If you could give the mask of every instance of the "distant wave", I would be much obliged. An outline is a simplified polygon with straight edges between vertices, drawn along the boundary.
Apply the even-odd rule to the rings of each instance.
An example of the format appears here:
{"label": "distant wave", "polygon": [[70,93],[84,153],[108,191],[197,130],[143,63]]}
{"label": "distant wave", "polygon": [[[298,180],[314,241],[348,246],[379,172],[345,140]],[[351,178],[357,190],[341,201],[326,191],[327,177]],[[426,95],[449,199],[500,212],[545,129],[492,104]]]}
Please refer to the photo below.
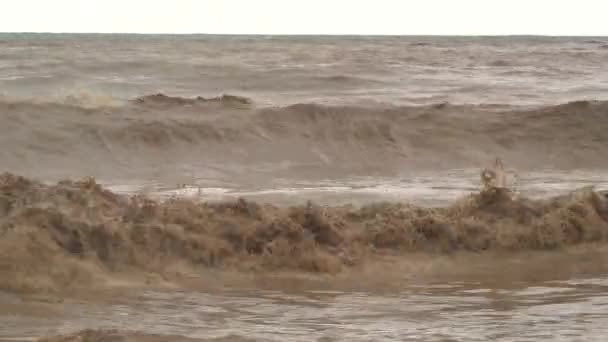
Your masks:
{"label": "distant wave", "polygon": [[495,60],[489,63],[490,66],[499,67],[507,67],[512,65],[509,61],[503,60]]}
{"label": "distant wave", "polygon": [[593,44],[603,44],[607,42],[604,40],[591,39],[589,40],[585,40],[584,43]]}
{"label": "distant wave", "polygon": [[419,47],[424,47],[433,45],[431,43],[423,42],[414,42],[409,44],[410,46]]}
{"label": "distant wave", "polygon": [[83,93],[64,95],[66,96],[28,98],[4,96],[0,94],[0,105],[11,106],[24,106],[31,105],[42,106],[46,105],[51,106],[64,106],[90,108],[101,107],[114,107],[130,103],[146,105],[178,105],[176,106],[199,104],[208,104],[239,105],[252,105],[253,101],[249,98],[242,96],[228,94],[224,94],[216,97],[211,97],[207,98],[200,96],[192,98],[176,96],[171,96],[160,93],[141,96],[130,100],[126,100],[96,93],[82,92]]}
{"label": "distant wave", "polygon": [[136,98],[134,101],[140,104],[153,104],[176,105],[188,105],[200,103],[218,103],[230,105],[250,105],[254,102],[246,97],[227,94],[211,98],[206,98],[199,96],[195,98],[189,98],[170,96],[160,93],[152,95],[148,95]]}
{"label": "distant wave", "polygon": [[365,84],[382,83],[380,81],[369,78],[359,77],[347,75],[333,75],[329,76],[318,76],[314,78],[322,81],[335,83],[352,84],[360,84],[367,83]]}

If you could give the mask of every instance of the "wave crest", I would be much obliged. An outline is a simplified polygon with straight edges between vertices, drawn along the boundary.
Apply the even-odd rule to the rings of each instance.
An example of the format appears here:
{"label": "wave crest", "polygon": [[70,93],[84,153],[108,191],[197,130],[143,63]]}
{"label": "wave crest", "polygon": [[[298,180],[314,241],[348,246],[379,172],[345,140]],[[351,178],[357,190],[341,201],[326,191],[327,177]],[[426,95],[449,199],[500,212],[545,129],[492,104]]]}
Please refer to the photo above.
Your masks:
{"label": "wave crest", "polygon": [[425,208],[402,203],[378,203],[355,209],[351,207],[320,207],[310,203],[304,206],[284,208],[242,200],[213,204],[181,199],[159,202],[140,197],[128,197],[111,193],[89,178],[79,181],[64,181],[51,186],[11,174],[2,174],[0,180],[0,288],[20,291],[47,286],[56,289],[85,284],[95,280],[92,270],[105,274],[125,272],[129,270],[163,273],[177,262],[199,267],[244,270],[297,270],[307,272],[336,273],[344,269],[363,264],[385,254],[420,252],[435,254],[462,251],[482,252],[488,250],[510,251],[558,248],[564,246],[590,242],[608,242],[608,207],[606,195],[585,189],[563,196],[541,201],[512,198],[505,190],[493,189],[474,194],[444,208]]}
{"label": "wave crest", "polygon": [[68,156],[76,148],[64,148],[73,145],[87,154],[102,157],[108,153],[137,151],[139,158],[154,157],[156,152],[171,150],[180,156],[202,158],[207,156],[254,155],[261,160],[265,158],[311,163],[320,158],[337,163],[356,161],[378,165],[406,162],[410,165],[425,165],[461,167],[477,166],[493,155],[501,155],[517,168],[544,166],[566,168],[583,165],[590,168],[608,165],[606,158],[599,158],[608,144],[608,101],[580,101],[539,108],[527,108],[441,104],[430,106],[333,106],[305,103],[281,107],[256,107],[246,98],[226,96],[208,99],[172,97],[157,94],[139,98],[119,107],[86,108],[65,104],[0,102],[0,128],[3,132],[0,141],[3,146],[12,146],[12,152],[0,155],[0,159],[11,157],[10,162],[19,164],[19,156],[32,160],[53,151],[66,151]]}
{"label": "wave crest", "polygon": [[252,100],[246,97],[227,94],[211,98],[206,98],[199,96],[195,98],[190,98],[170,96],[160,93],[152,95],[148,95],[136,98],[134,102],[141,104],[172,105],[190,105],[204,103],[217,103],[225,105],[249,105],[254,104]]}

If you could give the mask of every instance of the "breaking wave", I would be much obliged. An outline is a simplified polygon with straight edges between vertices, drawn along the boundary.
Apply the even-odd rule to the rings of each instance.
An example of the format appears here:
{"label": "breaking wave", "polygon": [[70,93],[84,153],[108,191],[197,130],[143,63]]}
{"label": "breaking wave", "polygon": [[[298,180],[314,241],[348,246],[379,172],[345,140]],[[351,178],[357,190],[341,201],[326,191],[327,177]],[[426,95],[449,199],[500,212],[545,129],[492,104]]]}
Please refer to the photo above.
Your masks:
{"label": "breaking wave", "polygon": [[213,98],[185,98],[158,94],[139,97],[117,106],[80,106],[77,101],[52,103],[0,101],[0,144],[11,147],[11,151],[0,152],[0,162],[17,166],[23,161],[56,154],[58,160],[65,158],[76,160],[93,156],[108,163],[120,157],[116,153],[136,153],[139,159],[153,158],[158,152],[169,151],[184,158],[218,156],[232,157],[236,150],[241,155],[256,155],[261,160],[273,156],[280,160],[293,160],[299,158],[307,162],[337,163],[348,161],[370,161],[377,165],[376,159],[404,162],[410,165],[435,165],[439,162],[458,167],[476,165],[495,155],[504,156],[514,167],[541,166],[568,168],[581,166],[598,167],[608,166],[608,159],[598,157],[604,154],[608,143],[608,101],[583,101],[537,108],[440,104],[429,106],[329,106],[317,104],[297,104],[281,107],[258,107],[248,98],[230,95]]}
{"label": "breaking wave", "polygon": [[58,290],[95,284],[101,276],[139,271],[169,276],[176,265],[180,264],[195,268],[248,271],[257,270],[285,270],[333,274],[362,265],[383,255],[406,255],[413,252],[443,254],[456,252],[513,251],[547,249],[592,242],[601,243],[608,241],[608,207],[606,195],[586,188],[567,195],[544,200],[513,199],[507,191],[492,189],[472,194],[446,207],[438,208],[419,207],[403,203],[377,203],[360,207],[322,207],[312,204],[287,208],[241,200],[223,203],[205,203],[184,199],[175,199],[159,202],[137,196],[128,197],[105,190],[92,179],[60,182],[51,186],[11,174],[2,174],[0,178],[0,288],[14,291],[45,290]]}

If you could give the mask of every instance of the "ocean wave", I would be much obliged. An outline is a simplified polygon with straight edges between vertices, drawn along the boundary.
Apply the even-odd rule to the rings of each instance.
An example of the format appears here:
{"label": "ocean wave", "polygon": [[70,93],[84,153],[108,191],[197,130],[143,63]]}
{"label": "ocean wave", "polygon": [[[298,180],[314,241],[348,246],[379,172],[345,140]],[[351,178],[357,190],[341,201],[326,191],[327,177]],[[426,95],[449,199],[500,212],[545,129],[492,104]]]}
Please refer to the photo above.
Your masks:
{"label": "ocean wave", "polygon": [[62,290],[75,286],[89,286],[95,283],[97,274],[110,275],[137,270],[163,274],[178,262],[196,268],[226,269],[248,272],[254,270],[284,270],[334,274],[382,256],[418,252],[434,255],[465,251],[479,253],[492,250],[509,252],[527,250],[544,250],[585,243],[604,243],[608,241],[608,198],[604,194],[585,188],[568,195],[544,200],[515,199],[507,190],[491,189],[472,194],[446,207],[438,208],[419,207],[403,203],[377,203],[360,207],[321,207],[314,204],[287,208],[241,200],[223,203],[203,203],[186,199],[175,199],[159,202],[136,196],[128,197],[105,190],[92,179],[59,182],[55,185],[47,185],[11,174],[2,174],[0,178],[0,289],[22,291],[46,289]]}
{"label": "ocean wave", "polygon": [[[185,105],[204,104],[221,104],[229,106],[233,105],[259,109],[270,108],[276,109],[280,108],[307,107],[316,110],[323,107],[325,111],[332,111],[339,112],[345,110],[366,111],[372,114],[378,110],[392,109],[396,111],[406,112],[414,110],[423,110],[440,106],[449,105],[453,108],[470,108],[474,110],[482,110],[498,106],[502,108],[512,108],[516,111],[520,111],[518,105],[496,104],[454,104],[448,103],[426,104],[410,106],[396,106],[389,103],[384,104],[378,103],[376,107],[368,105],[359,107],[351,105],[327,105],[316,103],[296,103],[284,106],[272,106],[255,107],[256,102],[249,97],[231,94],[224,94],[213,97],[194,96],[196,97],[173,96],[159,93],[144,95],[129,99],[120,98],[98,93],[88,92],[80,92],[62,95],[38,97],[32,98],[0,94],[0,109],[6,112],[8,106],[15,109],[21,106],[29,106],[33,105],[40,106],[59,106],[93,108],[113,107],[135,105],[160,105],[181,107]],[[604,106],[608,101],[602,100],[577,100],[553,105],[535,106],[531,109],[535,111],[550,111],[554,108],[561,108],[565,106],[578,106],[587,105]],[[360,78],[341,75],[322,77],[323,79],[339,81],[360,80]],[[507,63],[499,60],[496,65]]]}
{"label": "ocean wave", "polygon": [[584,43],[591,44],[602,44],[606,42],[605,40],[591,39],[583,41]]}
{"label": "ocean wave", "polygon": [[412,42],[414,43],[410,43],[409,46],[418,47],[423,47],[432,46],[433,44],[426,42]]}
{"label": "ocean wave", "polygon": [[[115,330],[99,330],[87,329],[70,334],[51,336],[46,336],[36,340],[39,342],[81,342],[79,341],[88,342],[96,341],[117,342],[124,342],[130,340],[146,340],[143,336],[132,333],[122,332]],[[154,340],[152,337],[150,340]]]}
{"label": "ocean wave", "polygon": [[343,75],[339,74],[341,75],[319,76],[313,78],[316,79],[327,82],[345,84],[351,84],[355,85],[362,84],[381,84],[382,82],[374,79],[354,76],[350,75]]}
{"label": "ocean wave", "polygon": [[235,106],[242,105],[246,106],[254,104],[251,99],[243,96],[225,94],[215,97],[206,98],[201,96],[191,98],[176,96],[171,96],[161,93],[146,95],[130,99],[124,99],[110,96],[103,94],[88,92],[81,92],[72,94],[31,98],[14,96],[8,96],[0,94],[0,106],[10,106],[14,108],[20,106],[42,106],[46,105],[51,106],[59,106],[80,107],[88,109],[93,108],[119,107],[130,104],[149,105],[179,106],[199,104],[220,104],[228,106]]}
{"label": "ocean wave", "polygon": [[64,146],[76,146],[88,155],[107,154],[113,151],[136,152],[138,157],[152,156],[160,149],[173,151],[180,155],[202,158],[208,155],[228,156],[235,151],[245,155],[256,152],[258,157],[309,162],[322,155],[324,162],[368,161],[380,165],[403,159],[413,165],[425,161],[436,166],[438,162],[450,162],[457,166],[478,165],[494,155],[502,155],[518,168],[525,163],[569,167],[585,165],[592,167],[607,165],[608,161],[600,157],[608,144],[608,101],[578,101],[559,105],[533,108],[494,106],[440,104],[420,106],[331,106],[308,103],[277,107],[257,107],[247,98],[229,95],[213,98],[183,98],[158,94],[136,98],[118,106],[84,107],[75,101],[44,103],[0,101],[0,141],[3,146],[11,146],[11,151],[0,155],[0,161],[11,155],[11,164],[19,164],[18,155],[31,161],[51,150],[64,150],[67,157],[75,148],[65,150]]}
{"label": "ocean wave", "polygon": [[498,67],[507,67],[512,66],[512,63],[510,61],[499,59],[498,59],[488,63],[489,66]]}
{"label": "ocean wave", "polygon": [[173,96],[170,96],[160,93],[152,95],[148,95],[136,98],[134,101],[139,104],[148,104],[177,105],[179,106],[184,105],[190,105],[204,103],[202,104],[215,103],[219,103],[225,105],[249,105],[254,104],[252,100],[246,97],[227,94],[211,98],[206,98],[199,96],[195,98],[189,98]]}

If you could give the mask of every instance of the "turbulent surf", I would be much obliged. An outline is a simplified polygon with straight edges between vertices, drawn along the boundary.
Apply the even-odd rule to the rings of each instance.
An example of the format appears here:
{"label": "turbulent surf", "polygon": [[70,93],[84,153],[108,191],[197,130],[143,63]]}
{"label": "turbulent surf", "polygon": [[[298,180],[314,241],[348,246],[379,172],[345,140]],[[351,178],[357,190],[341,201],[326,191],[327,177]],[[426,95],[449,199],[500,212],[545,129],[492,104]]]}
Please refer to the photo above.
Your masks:
{"label": "turbulent surf", "polygon": [[48,334],[46,341],[163,341],[168,340],[253,341],[320,341],[557,340],[574,337],[600,341],[608,334],[605,323],[608,235],[607,175],[608,117],[608,42],[605,37],[303,37],[25,34],[0,33],[0,340],[34,340]]}
{"label": "turbulent surf", "polygon": [[608,239],[608,198],[589,189],[584,189],[566,196],[540,201],[513,198],[508,190],[501,188],[489,188],[443,208],[426,208],[400,203],[376,203],[360,207],[320,207],[312,203],[302,206],[283,208],[241,200],[225,203],[203,203],[182,199],[159,202],[144,198],[117,195],[103,189],[91,179],[79,181],[64,181],[51,186],[10,174],[0,176],[0,256],[1,288],[18,291],[38,289],[54,290],[72,286],[89,286],[104,275],[132,270],[162,274],[170,274],[175,265],[182,264],[192,269],[201,268],[250,270],[297,270],[307,272],[338,273],[344,268],[355,267],[381,255],[425,252],[430,254],[463,251],[479,252],[491,250],[512,251],[558,248],[581,243],[604,242]]}

